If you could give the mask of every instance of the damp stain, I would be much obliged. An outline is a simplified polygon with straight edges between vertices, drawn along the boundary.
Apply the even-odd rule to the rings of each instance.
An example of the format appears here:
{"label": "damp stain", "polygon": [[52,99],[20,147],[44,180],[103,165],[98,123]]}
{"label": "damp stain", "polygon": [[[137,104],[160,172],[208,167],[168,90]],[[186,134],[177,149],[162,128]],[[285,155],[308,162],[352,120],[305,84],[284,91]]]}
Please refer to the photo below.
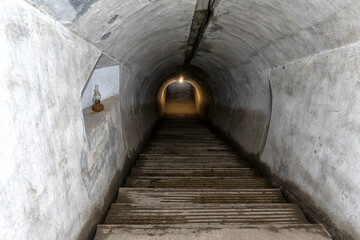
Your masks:
{"label": "damp stain", "polygon": [[110,24],[114,22],[115,20],[116,22],[116,19],[120,16],[116,14],[116,15],[113,16],[108,22],[108,24]]}
{"label": "damp stain", "polygon": [[105,34],[101,37],[101,40],[106,40],[111,34],[111,32],[109,32]]}

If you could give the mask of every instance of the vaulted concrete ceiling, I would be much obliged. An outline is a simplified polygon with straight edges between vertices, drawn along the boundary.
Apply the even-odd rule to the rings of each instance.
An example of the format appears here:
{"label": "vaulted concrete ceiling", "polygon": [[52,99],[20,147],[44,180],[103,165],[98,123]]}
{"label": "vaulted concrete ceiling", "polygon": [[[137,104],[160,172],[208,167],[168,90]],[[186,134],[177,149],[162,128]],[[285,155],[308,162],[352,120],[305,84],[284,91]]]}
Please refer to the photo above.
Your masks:
{"label": "vaulted concrete ceiling", "polygon": [[[200,67],[211,76],[209,82],[215,92],[228,87],[234,89],[234,85],[242,74],[252,75],[248,72],[257,72],[285,64],[291,61],[357,41],[360,37],[360,9],[358,0],[335,0],[330,3],[325,0],[286,1],[274,0],[223,0],[209,3],[205,0],[130,0],[27,0],[44,12],[48,13],[67,27],[98,47],[106,53],[134,71],[136,78],[159,78],[182,66],[186,55],[190,51],[198,30],[203,22],[208,6],[214,3],[213,15],[208,27],[193,59],[191,64]],[[216,82],[220,80],[226,84],[221,86]]]}
{"label": "vaulted concrete ceiling", "polygon": [[[26,0],[54,18],[80,36],[96,46],[109,56],[117,60],[124,68],[122,73],[131,76],[132,82],[127,84],[126,97],[130,103],[143,105],[156,99],[157,91],[166,77],[173,76],[189,65],[187,73],[206,81],[212,93],[213,102],[221,108],[222,114],[218,117],[227,116],[226,111],[241,111],[240,115],[247,117],[235,123],[244,130],[244,138],[250,133],[255,136],[253,141],[248,141],[250,145],[264,140],[271,112],[271,91],[269,81],[271,70],[302,58],[330,50],[356,42],[360,39],[360,8],[358,0],[335,0],[330,3],[325,0],[284,1],[280,0],[103,0]],[[108,60],[100,59],[101,66],[106,66]]]}
{"label": "vaulted concrete ceiling", "polygon": [[[250,70],[258,71],[271,67],[279,66],[291,61],[357,41],[360,36],[360,12],[359,2],[355,0],[335,0],[330,3],[324,0],[285,1],[275,0],[224,0],[215,2],[213,17],[206,32],[192,63],[202,68],[217,79],[221,76],[231,76],[231,69],[239,68],[246,72]],[[133,69],[145,76],[169,71],[174,68],[182,65],[187,51],[190,47],[188,43],[193,18],[199,21],[192,29],[196,31],[202,23],[201,15],[208,7],[208,2],[203,0],[132,0],[27,0],[50,15],[124,65]]]}
{"label": "vaulted concrete ceiling", "polygon": [[[227,68],[240,65],[257,69],[263,64],[263,57],[273,67],[325,50],[331,49],[357,41],[360,36],[359,26],[360,14],[360,3],[356,0],[337,0],[330,2],[322,0],[286,1],[274,0],[224,0],[218,1],[214,9],[215,12],[197,55],[198,65],[201,61],[212,67],[214,63]],[[48,13],[63,24],[116,59],[121,63],[133,67],[137,65],[151,65],[151,69],[165,61],[168,65],[175,63],[180,64],[184,59],[194,11],[200,12],[207,9],[208,5],[207,0],[181,0],[177,1],[165,0],[62,0],[55,1],[49,0],[27,0],[43,11]]]}

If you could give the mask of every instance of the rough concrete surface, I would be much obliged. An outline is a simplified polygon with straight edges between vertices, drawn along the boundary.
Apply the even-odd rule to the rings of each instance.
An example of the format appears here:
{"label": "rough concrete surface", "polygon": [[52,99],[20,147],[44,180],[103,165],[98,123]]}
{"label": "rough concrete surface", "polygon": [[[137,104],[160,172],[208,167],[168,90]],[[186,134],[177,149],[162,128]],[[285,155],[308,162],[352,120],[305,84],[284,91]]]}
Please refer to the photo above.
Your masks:
{"label": "rough concrete surface", "polygon": [[[123,165],[127,155],[126,142],[122,134],[122,125],[120,103],[119,99],[110,105],[104,100],[106,110],[98,115],[107,115],[86,135],[81,103],[81,92],[102,52],[23,1],[1,1],[0,6],[0,45],[2,50],[0,69],[3,81],[0,91],[4,99],[1,103],[2,113],[0,119],[1,127],[0,138],[1,142],[0,195],[0,239],[77,239],[86,224],[87,234],[91,234],[91,228],[99,221],[102,214],[98,209],[103,209],[110,184],[113,178]],[[149,129],[139,130],[139,138],[143,138],[141,132]],[[134,151],[135,145],[129,152]]]}
{"label": "rough concrete surface", "polygon": [[125,229],[98,229],[97,235],[95,240],[120,240],[118,239],[129,240],[135,239],[142,240],[181,240],[185,239],[198,240],[212,240],[219,239],[236,240],[240,239],[253,240],[287,240],[291,239],[322,240],[330,240],[329,236],[323,234],[320,228],[309,231],[309,229],[298,227],[300,228],[288,228],[274,227],[270,228],[264,227],[259,228],[228,229],[197,230],[191,229],[154,230],[145,230],[129,231]]}
{"label": "rough concrete surface", "polygon": [[[315,0],[293,1],[267,0],[239,0],[219,1],[194,57],[186,70],[182,68],[186,54],[191,48],[198,35],[191,31],[193,22],[198,19],[195,11],[205,11],[207,1],[183,0],[178,1],[166,0],[58,0],[2,0],[0,4],[0,72],[1,76],[0,93],[4,100],[0,102],[1,145],[0,194],[0,233],[8,238],[75,239],[95,208],[103,205],[102,196],[111,180],[110,166],[121,167],[121,161],[135,157],[161,113],[156,97],[164,81],[183,71],[210,95],[203,115],[238,144],[245,153],[261,156],[262,162],[272,170],[273,174],[299,188],[306,201],[321,209],[337,230],[348,239],[360,239],[358,158],[359,126],[358,60],[360,33],[360,6],[358,0]],[[102,51],[120,65],[119,101],[117,110],[109,113],[115,120],[101,120],[94,136],[100,136],[104,128],[104,143],[87,138],[82,115],[80,94]],[[103,163],[99,163],[88,148],[89,142],[110,151],[99,157]],[[115,149],[106,144],[110,138],[123,146],[120,160],[109,153]],[[88,168],[89,178],[83,178],[81,166]],[[109,166],[108,170],[101,170],[95,166]],[[114,64],[106,59],[104,67]]]}
{"label": "rough concrete surface", "polygon": [[284,180],[297,186],[312,204],[328,214],[328,218],[343,232],[352,235],[354,239],[360,239],[360,208],[358,200],[360,196],[360,178],[359,174],[360,164],[358,160],[360,155],[360,124],[359,120],[360,110],[358,103],[360,99],[360,77],[359,64],[360,44],[355,44],[294,62],[287,65],[283,68],[273,69],[271,80],[273,92],[273,110],[269,135],[265,150],[261,157],[262,161],[268,165],[274,173]]}
{"label": "rough concrete surface", "polygon": [[[0,117],[1,128],[0,135],[1,144],[0,151],[1,158],[0,179],[0,239],[75,239],[90,216],[94,207],[101,204],[103,197],[96,195],[89,196],[82,179],[80,159],[86,145],[85,133],[83,123],[80,96],[82,90],[101,52],[65,28],[23,1],[0,1],[0,38],[2,53],[0,57],[1,66],[0,74],[2,81],[0,92],[4,99],[1,103],[2,113]],[[106,183],[96,185],[96,191],[104,192]]]}

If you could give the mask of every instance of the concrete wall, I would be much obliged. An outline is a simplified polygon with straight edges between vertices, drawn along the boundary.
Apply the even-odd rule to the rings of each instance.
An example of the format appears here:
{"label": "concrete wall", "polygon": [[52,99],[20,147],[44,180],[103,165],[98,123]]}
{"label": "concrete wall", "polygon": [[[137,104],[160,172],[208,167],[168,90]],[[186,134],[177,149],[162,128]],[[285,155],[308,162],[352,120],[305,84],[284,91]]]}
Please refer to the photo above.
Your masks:
{"label": "concrete wall", "polygon": [[272,70],[271,79],[273,94],[273,107],[270,130],[264,153],[262,154],[261,159],[280,179],[291,186],[294,192],[300,196],[303,201],[313,206],[322,213],[342,232],[341,239],[360,239],[360,207],[359,203],[360,195],[360,146],[360,72],[359,68],[360,60],[360,43],[328,51],[284,65]]}
{"label": "concrete wall", "polygon": [[119,66],[113,66],[109,67],[101,68],[94,70],[90,78],[86,84],[83,90],[81,99],[82,107],[85,108],[91,106],[93,103],[92,99],[93,97],[95,86],[97,83],[99,86],[99,90],[101,95],[101,99],[103,100],[115,95],[119,94],[119,81],[120,83],[119,74]]}
{"label": "concrete wall", "polygon": [[[117,129],[113,141],[124,145],[123,160],[116,160],[116,169],[123,164],[125,170],[146,139],[159,116],[159,111],[156,98],[164,79],[169,79],[183,70],[184,58],[197,35],[190,28],[196,20],[196,0],[123,1],[111,0],[77,1],[25,0],[71,29],[69,31],[18,0],[1,0],[0,70],[6,84],[0,85],[1,94],[6,100],[2,101],[0,123],[6,129],[1,132],[1,153],[5,160],[1,176],[1,202],[11,211],[2,214],[0,226],[8,229],[15,224],[15,219],[21,219],[16,232],[25,238],[32,238],[45,229],[45,222],[53,228],[43,237],[64,236],[70,239],[79,235],[79,230],[91,216],[89,210],[102,205],[100,197],[110,183],[109,170],[100,170],[115,163],[111,154],[94,161],[96,152],[103,148],[115,151],[110,145],[102,145],[94,152],[88,147],[92,140],[88,137],[103,129]],[[247,154],[258,156],[277,178],[292,187],[299,196],[319,209],[352,239],[359,239],[359,199],[357,170],[358,114],[357,100],[358,54],[360,11],[357,0],[333,0],[330,5],[326,0],[283,1],[275,0],[230,0],[217,2],[213,16],[186,74],[194,76],[188,79],[200,80],[199,87],[206,90],[203,113]],[[89,44],[93,44],[120,64],[120,89],[116,111],[105,112],[100,125],[85,128],[82,120],[80,94],[101,52]],[[87,175],[81,174],[85,166],[103,166],[89,170]],[[34,178],[26,177],[35,171],[40,173]],[[56,212],[61,212],[59,219],[52,219]],[[54,201],[60,206],[51,210]],[[86,42],[76,37],[72,32],[80,35]],[[62,159],[68,159],[63,165],[58,166]],[[39,136],[37,141],[32,140],[34,135]],[[66,176],[74,178],[67,183]],[[272,123],[267,137],[270,118]],[[75,224],[75,214],[80,220]],[[7,230],[0,233],[14,234]],[[21,199],[13,202],[7,199]],[[61,211],[67,205],[69,210]]]}
{"label": "concrete wall", "polygon": [[[239,71],[228,84],[224,89],[219,88],[219,97],[214,97],[214,101],[210,109],[209,116],[210,122],[225,135],[236,143],[242,153],[253,155],[260,154],[263,149],[266,139],[271,110],[271,101],[269,85],[267,81],[267,77],[260,74],[253,73],[243,74]],[[256,77],[249,77],[254,75]],[[216,86],[215,89],[220,87]]]}
{"label": "concrete wall", "polygon": [[135,74],[132,70],[127,67],[122,65],[121,67],[120,84],[120,92],[121,114],[126,117],[123,118],[123,127],[125,142],[129,158],[132,159],[139,153],[139,151],[150,135],[153,127],[159,117],[159,113],[157,109],[157,105],[156,98],[153,99],[143,94],[144,89],[139,87],[139,83],[144,77]]}
{"label": "concrete wall", "polygon": [[[82,110],[81,93],[100,55],[101,51],[23,1],[13,0],[0,1],[0,74],[1,78],[0,93],[3,99],[0,103],[2,114],[0,114],[0,154],[1,158],[0,179],[0,239],[85,239],[92,233],[92,229],[99,221],[114,196],[122,178],[126,173],[126,167],[144,139],[144,133],[149,131],[155,120],[154,110],[145,111],[147,105],[138,106],[138,96],[131,97],[133,92],[126,93],[133,90],[127,86],[134,79],[124,73],[121,77],[121,94],[104,101],[105,110],[97,114],[90,114],[89,109]],[[133,132],[129,125],[134,125],[137,130]],[[122,108],[126,104],[129,108]]]}

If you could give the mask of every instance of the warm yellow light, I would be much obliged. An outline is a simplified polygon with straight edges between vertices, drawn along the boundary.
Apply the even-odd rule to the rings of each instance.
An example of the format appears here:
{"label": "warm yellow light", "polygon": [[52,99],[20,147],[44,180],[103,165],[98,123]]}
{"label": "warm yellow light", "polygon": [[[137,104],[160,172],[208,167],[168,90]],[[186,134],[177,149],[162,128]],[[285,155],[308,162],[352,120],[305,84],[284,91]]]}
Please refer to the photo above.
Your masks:
{"label": "warm yellow light", "polygon": [[182,83],[183,81],[183,76],[181,75],[179,79],[179,83]]}

